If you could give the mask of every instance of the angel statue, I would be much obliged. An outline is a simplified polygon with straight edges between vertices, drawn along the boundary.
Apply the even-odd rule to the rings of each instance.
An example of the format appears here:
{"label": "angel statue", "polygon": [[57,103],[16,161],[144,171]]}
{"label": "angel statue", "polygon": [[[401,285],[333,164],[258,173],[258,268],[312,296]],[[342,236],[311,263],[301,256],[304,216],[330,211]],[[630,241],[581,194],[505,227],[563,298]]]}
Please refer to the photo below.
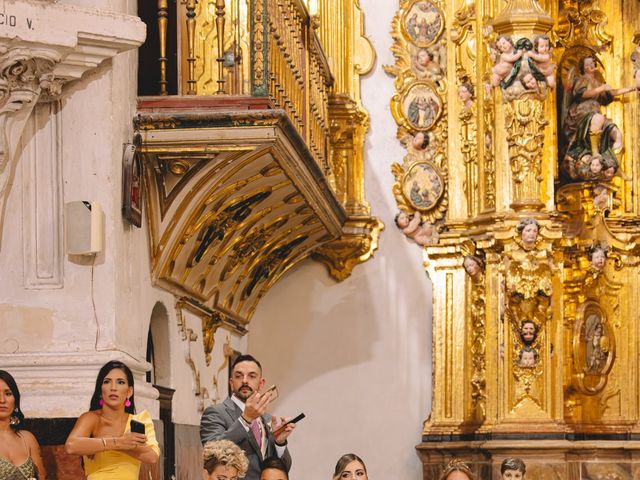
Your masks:
{"label": "angel statue", "polygon": [[623,137],[619,127],[601,113],[601,107],[610,104],[615,97],[634,91],[636,87],[626,87],[615,89],[606,83],[599,71],[595,56],[584,56],[578,62],[579,74],[574,78],[569,78],[569,90],[565,95],[563,103],[562,129],[566,139],[567,149],[561,156],[561,170],[570,180],[579,181],[597,180],[610,181],[619,169],[617,154],[623,147]]}
{"label": "angel statue", "polygon": [[411,215],[401,211],[394,218],[396,225],[406,236],[417,244],[423,246],[431,244],[437,244],[439,237],[435,226],[426,222],[423,223],[420,212],[416,212]]}
{"label": "angel statue", "polygon": [[504,253],[502,267],[505,278],[504,282],[506,306],[516,322],[526,319],[537,318],[539,325],[547,320],[552,292],[552,265],[550,252],[539,248],[540,239],[538,238],[540,226],[534,218],[523,218],[516,227],[515,245]]}

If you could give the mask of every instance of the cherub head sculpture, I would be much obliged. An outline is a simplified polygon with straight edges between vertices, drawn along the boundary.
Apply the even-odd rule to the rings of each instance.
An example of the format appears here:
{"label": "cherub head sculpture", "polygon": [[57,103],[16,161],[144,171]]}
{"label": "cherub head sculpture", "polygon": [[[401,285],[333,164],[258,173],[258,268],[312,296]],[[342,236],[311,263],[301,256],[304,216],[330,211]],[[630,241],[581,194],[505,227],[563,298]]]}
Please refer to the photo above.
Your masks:
{"label": "cherub head sculpture", "polygon": [[423,132],[417,132],[411,141],[411,146],[416,150],[422,150],[426,149],[430,141],[428,136]]}
{"label": "cherub head sculpture", "polygon": [[528,217],[521,220],[516,227],[516,231],[520,236],[523,245],[527,248],[531,248],[535,245],[538,235],[540,229],[540,225],[534,218]]}
{"label": "cherub head sculpture", "polygon": [[536,366],[538,358],[538,352],[533,348],[529,346],[524,346],[520,351],[518,357],[518,366],[525,368],[532,368]]}
{"label": "cherub head sculpture", "polygon": [[595,270],[599,271],[603,270],[605,266],[608,253],[608,248],[604,245],[598,244],[594,244],[589,248],[588,252],[588,256],[590,263],[590,267]]}
{"label": "cherub head sculpture", "polygon": [[484,271],[485,267],[485,263],[483,259],[478,255],[473,255],[469,254],[464,257],[463,263],[463,267],[468,275],[475,281],[479,279],[482,275]]}

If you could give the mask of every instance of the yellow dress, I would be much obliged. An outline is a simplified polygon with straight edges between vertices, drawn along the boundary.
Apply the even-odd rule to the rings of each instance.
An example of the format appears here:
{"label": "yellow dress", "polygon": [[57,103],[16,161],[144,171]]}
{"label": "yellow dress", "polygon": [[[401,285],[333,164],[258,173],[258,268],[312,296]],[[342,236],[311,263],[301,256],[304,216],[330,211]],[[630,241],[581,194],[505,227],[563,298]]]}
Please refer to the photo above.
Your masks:
{"label": "yellow dress", "polygon": [[[90,458],[84,455],[84,469],[88,480],[138,480],[139,473],[141,462],[135,459],[123,451],[108,450],[95,454]],[[125,433],[130,431],[130,421],[133,419],[145,424],[145,433],[147,437],[147,445],[150,447],[159,455],[159,449],[152,420],[149,412],[145,410],[140,413],[135,415],[129,415],[125,429]]]}

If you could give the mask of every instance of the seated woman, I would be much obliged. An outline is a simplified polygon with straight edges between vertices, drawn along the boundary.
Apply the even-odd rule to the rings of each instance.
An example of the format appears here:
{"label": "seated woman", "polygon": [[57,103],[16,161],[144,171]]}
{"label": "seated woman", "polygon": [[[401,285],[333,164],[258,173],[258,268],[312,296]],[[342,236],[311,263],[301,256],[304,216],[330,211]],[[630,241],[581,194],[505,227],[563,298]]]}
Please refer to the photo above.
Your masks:
{"label": "seated woman", "polygon": [[350,453],[342,456],[338,461],[336,465],[333,477],[333,480],[349,479],[368,480],[366,468],[361,458],[354,454]]}
{"label": "seated woman", "polygon": [[468,465],[459,459],[453,458],[445,468],[440,477],[440,480],[475,480],[476,478],[470,469]]}
{"label": "seated woman", "polygon": [[[104,365],[99,372],[90,405],[90,411],[80,416],[66,442],[66,450],[68,454],[83,455],[84,469],[88,480],[138,480],[141,463],[155,464],[159,457],[159,449],[150,415],[146,410],[135,416],[134,391],[134,382],[132,372],[123,362],[111,361]],[[135,433],[131,431],[132,421],[144,424],[144,433]]]}
{"label": "seated woman", "polygon": [[224,478],[226,480],[236,480],[244,477],[248,469],[249,463],[247,458],[243,450],[233,442],[228,440],[208,441],[203,448],[203,469],[202,476],[203,480],[216,480]]}
{"label": "seated woman", "polygon": [[38,442],[30,432],[22,429],[24,417],[20,407],[20,394],[14,378],[6,371],[0,369],[0,480],[22,480],[35,478],[44,479],[46,474]]}

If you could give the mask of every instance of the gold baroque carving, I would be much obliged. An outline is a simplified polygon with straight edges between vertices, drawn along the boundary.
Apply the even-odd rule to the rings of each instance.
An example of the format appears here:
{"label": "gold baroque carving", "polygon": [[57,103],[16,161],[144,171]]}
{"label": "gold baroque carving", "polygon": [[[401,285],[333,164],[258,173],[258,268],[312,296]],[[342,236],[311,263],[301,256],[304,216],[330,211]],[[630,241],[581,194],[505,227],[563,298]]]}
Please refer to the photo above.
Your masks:
{"label": "gold baroque carving", "polygon": [[395,65],[384,67],[385,71],[395,77],[395,93],[391,100],[391,112],[398,126],[398,137],[408,151],[401,164],[393,163],[391,168],[396,180],[393,186],[393,192],[400,211],[396,219],[396,226],[409,238],[421,246],[438,243],[439,227],[434,223],[444,218],[448,205],[448,190],[447,140],[448,136],[446,62],[446,37],[444,33],[446,19],[443,2],[426,0],[403,0],[393,20],[392,36],[394,40],[391,50],[395,58]]}
{"label": "gold baroque carving", "polygon": [[437,86],[432,82],[428,80],[421,80],[414,82],[408,83],[404,89],[393,97],[391,104],[391,110],[394,117],[401,127],[409,131],[426,131],[432,129],[443,114],[443,101],[437,91]]}
{"label": "gold baroque carving", "polygon": [[369,114],[360,102],[360,76],[369,72],[374,64],[375,52],[364,32],[363,13],[357,0],[319,0],[317,5],[320,16],[318,33],[327,57],[332,59],[332,73],[335,78],[328,97],[329,141],[329,160],[328,177],[330,184],[348,216],[340,237],[314,250],[312,258],[325,264],[330,275],[339,282],[348,278],[354,267],[371,258],[378,247],[379,236],[385,225],[370,214],[371,210],[365,196],[364,185],[364,174],[365,170],[364,153],[365,136],[369,128]]}
{"label": "gold baroque carving", "polygon": [[520,98],[507,103],[505,109],[508,148],[514,192],[514,201],[512,205],[514,209],[538,209],[543,207],[540,197],[541,169],[544,134],[544,127],[549,123],[544,117],[544,105],[540,100],[533,98]]}
{"label": "gold baroque carving", "polygon": [[612,368],[615,360],[615,335],[604,311],[596,301],[587,301],[581,307],[574,329],[573,343],[574,379],[574,384],[578,390],[587,395],[593,395],[603,390],[607,383],[608,375]]}
{"label": "gold baroque carving", "polygon": [[606,48],[610,46],[613,38],[606,30],[608,20],[606,15],[593,0],[563,0],[563,6],[557,28],[554,31],[554,39],[557,44],[566,48],[576,45],[589,45],[598,50]]}
{"label": "gold baroque carving", "polygon": [[343,230],[350,232],[339,239],[324,245],[315,250],[312,255],[314,259],[320,261],[326,265],[330,275],[338,281],[342,281],[349,277],[354,267],[371,258],[378,247],[379,234],[384,228],[384,224],[376,218],[365,218],[360,220],[354,218],[348,220]]}
{"label": "gold baroque carving", "polygon": [[444,15],[442,11],[437,4],[429,0],[412,0],[405,10],[400,23],[402,33],[406,41],[410,42],[418,47],[424,48],[428,47],[437,41],[443,31],[445,22]]}
{"label": "gold baroque carving", "polygon": [[429,161],[415,161],[404,165],[394,163],[391,168],[396,180],[393,186],[393,191],[397,204],[402,211],[408,212],[419,211],[423,219],[430,223],[434,223],[444,217],[448,203],[448,196],[446,188],[446,174],[438,169],[435,164]]}
{"label": "gold baroque carving", "polygon": [[264,85],[264,71],[265,67],[264,48],[264,0],[252,0],[251,4],[254,8],[253,16],[254,28],[254,41],[253,50],[254,54],[253,61],[253,82],[255,88],[262,88]]}
{"label": "gold baroque carving", "polygon": [[469,278],[470,316],[470,350],[471,368],[471,403],[475,422],[480,423],[486,418],[486,402],[487,398],[486,385],[486,326],[486,283],[484,254],[478,251],[473,241],[465,241],[461,247],[461,252],[463,256],[463,266]]}
{"label": "gold baroque carving", "polygon": [[[159,128],[151,135],[142,130],[142,152],[149,168],[145,169],[145,185],[148,189],[146,212],[149,220],[152,274],[155,284],[177,295],[187,297],[219,316],[206,330],[211,331],[218,320],[243,325],[248,323],[260,299],[270,287],[287,269],[310,254],[314,248],[339,236],[346,215],[334,196],[317,181],[320,169],[307,150],[295,150],[297,139],[294,129],[283,120],[282,112],[250,111],[241,121],[239,113],[229,119],[229,113],[209,112],[205,114],[149,113],[155,124],[162,123],[167,117],[175,119],[188,128]],[[242,129],[219,127],[220,120],[245,124]],[[213,336],[205,338],[208,346]]]}

